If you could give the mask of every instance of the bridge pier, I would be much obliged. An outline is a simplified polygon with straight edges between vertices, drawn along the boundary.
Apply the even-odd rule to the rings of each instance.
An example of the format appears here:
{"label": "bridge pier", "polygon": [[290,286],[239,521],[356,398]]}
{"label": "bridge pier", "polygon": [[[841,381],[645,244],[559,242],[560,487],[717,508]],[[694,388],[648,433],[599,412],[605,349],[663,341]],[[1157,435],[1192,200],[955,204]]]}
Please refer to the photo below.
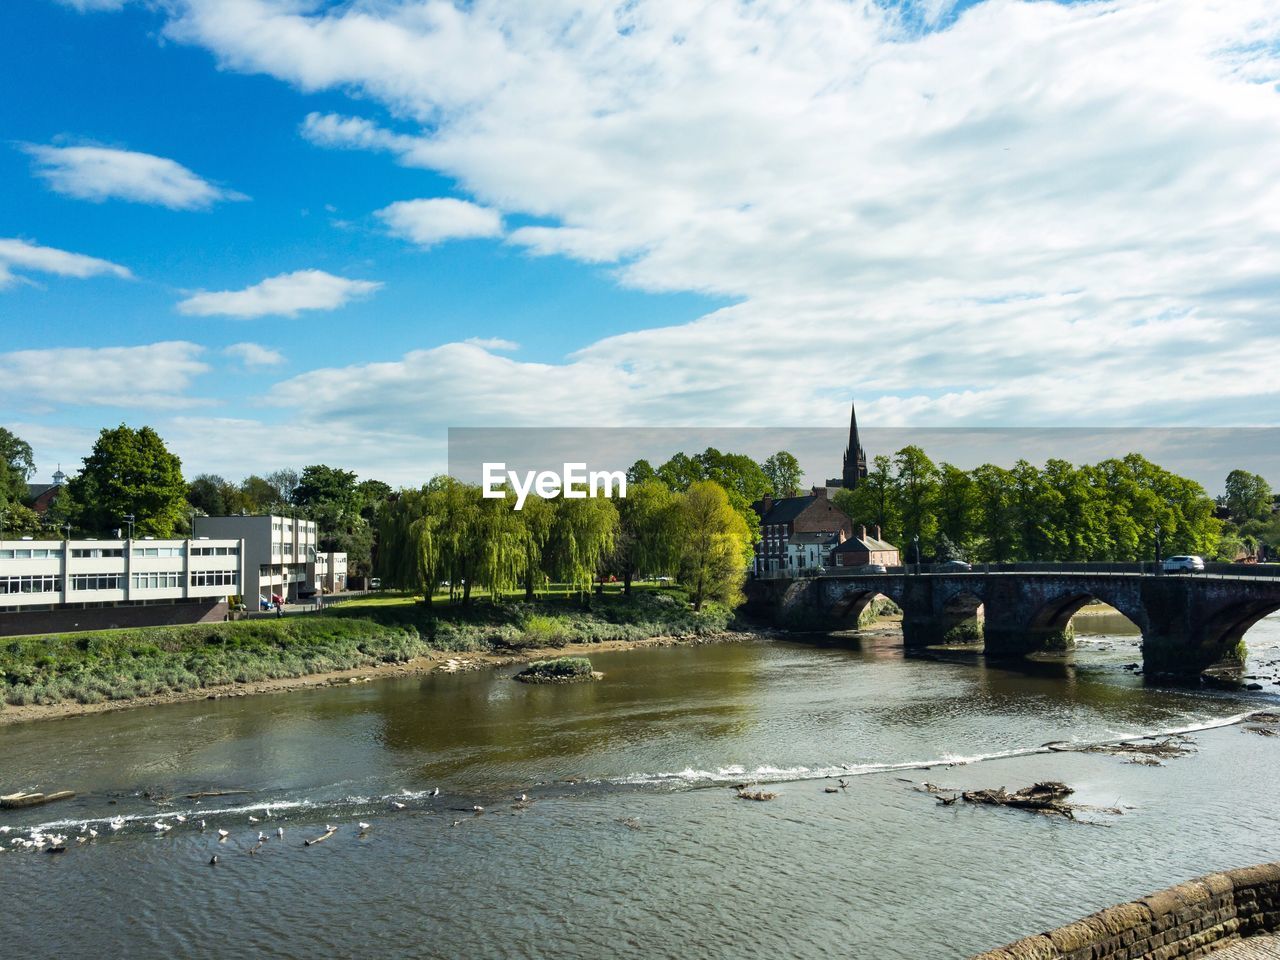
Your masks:
{"label": "bridge pier", "polygon": [[916,649],[929,646],[982,643],[984,637],[985,615],[982,596],[961,584],[939,578],[914,576],[908,577],[902,591],[903,626],[904,644],[907,648]]}

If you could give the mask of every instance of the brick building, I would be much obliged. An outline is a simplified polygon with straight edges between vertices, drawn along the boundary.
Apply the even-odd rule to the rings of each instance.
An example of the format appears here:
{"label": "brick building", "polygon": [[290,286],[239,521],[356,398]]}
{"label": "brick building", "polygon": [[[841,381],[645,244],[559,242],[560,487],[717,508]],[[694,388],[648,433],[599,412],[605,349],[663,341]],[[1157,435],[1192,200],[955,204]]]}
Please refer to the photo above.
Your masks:
{"label": "brick building", "polygon": [[757,573],[785,571],[793,573],[816,566],[829,566],[831,552],[853,534],[852,521],[829,500],[826,487],[815,487],[809,495],[776,499],[769,495],[752,505],[760,517],[760,539],[756,545],[755,569]]}

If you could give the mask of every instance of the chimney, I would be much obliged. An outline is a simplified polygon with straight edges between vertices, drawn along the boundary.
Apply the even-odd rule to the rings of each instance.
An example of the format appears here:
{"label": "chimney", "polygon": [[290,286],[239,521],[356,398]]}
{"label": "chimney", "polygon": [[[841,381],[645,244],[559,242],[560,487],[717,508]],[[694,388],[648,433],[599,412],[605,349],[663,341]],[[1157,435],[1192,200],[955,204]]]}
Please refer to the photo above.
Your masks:
{"label": "chimney", "polygon": [[865,525],[861,525],[859,529],[860,531],[860,539],[865,540],[867,535],[867,529]]}
{"label": "chimney", "polygon": [[774,500],[772,494],[765,494],[762,499],[761,503],[762,507],[762,516],[767,515],[774,505]]}
{"label": "chimney", "polygon": [[873,529],[874,529],[874,537],[877,541],[881,540],[881,529],[879,525],[875,525]]}

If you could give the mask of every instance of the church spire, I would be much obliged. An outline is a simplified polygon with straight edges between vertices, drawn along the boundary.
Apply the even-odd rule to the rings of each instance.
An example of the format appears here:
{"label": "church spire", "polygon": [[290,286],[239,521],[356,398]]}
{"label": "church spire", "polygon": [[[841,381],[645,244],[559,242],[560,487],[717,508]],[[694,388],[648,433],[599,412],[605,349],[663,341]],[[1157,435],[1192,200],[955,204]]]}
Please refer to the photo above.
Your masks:
{"label": "church spire", "polygon": [[867,476],[867,461],[865,452],[860,442],[856,417],[856,405],[851,401],[850,427],[848,443],[844,455],[842,475],[842,486],[846,489],[854,489],[860,480]]}

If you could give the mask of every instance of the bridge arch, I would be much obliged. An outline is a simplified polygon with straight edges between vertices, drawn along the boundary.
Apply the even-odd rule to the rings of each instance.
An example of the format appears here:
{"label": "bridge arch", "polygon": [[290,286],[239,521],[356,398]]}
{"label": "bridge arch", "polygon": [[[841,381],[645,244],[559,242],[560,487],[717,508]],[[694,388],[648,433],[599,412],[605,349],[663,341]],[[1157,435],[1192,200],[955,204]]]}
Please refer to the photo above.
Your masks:
{"label": "bridge arch", "polygon": [[1132,623],[1141,631],[1145,630],[1147,623],[1146,611],[1139,598],[1124,596],[1122,592],[1093,584],[1081,584],[1046,600],[1032,615],[1029,624],[1031,630],[1048,636],[1061,635],[1063,642],[1069,645],[1072,632],[1072,617],[1090,602],[1097,601],[1108,604]]}
{"label": "bridge arch", "polygon": [[1243,664],[1245,657],[1245,634],[1259,621],[1280,609],[1280,598],[1264,599],[1252,598],[1225,607],[1209,618],[1205,624],[1202,637],[1205,657],[1215,662],[1227,661]]}

